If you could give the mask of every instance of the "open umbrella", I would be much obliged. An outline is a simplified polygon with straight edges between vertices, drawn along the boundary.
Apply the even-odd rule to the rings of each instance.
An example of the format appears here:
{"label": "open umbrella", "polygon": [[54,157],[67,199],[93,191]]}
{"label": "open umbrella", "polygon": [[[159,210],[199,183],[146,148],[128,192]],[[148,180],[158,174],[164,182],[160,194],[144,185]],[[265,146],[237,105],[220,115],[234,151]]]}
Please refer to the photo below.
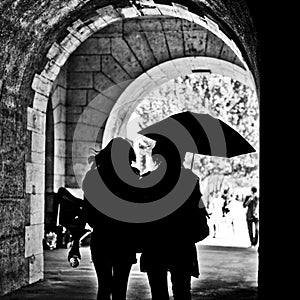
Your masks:
{"label": "open umbrella", "polygon": [[207,114],[202,114],[186,111],[181,113],[175,114],[138,132],[140,134],[156,141],[168,139],[175,144],[180,154],[184,155],[187,152],[198,154],[228,158],[257,151],[237,132],[237,131],[222,121]]}

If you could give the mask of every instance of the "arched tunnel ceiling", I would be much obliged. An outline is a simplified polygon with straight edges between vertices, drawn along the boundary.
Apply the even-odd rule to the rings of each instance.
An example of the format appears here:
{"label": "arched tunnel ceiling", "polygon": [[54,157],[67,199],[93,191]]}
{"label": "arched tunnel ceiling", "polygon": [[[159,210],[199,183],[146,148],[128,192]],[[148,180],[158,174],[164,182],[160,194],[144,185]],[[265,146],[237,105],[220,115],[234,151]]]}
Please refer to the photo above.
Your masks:
{"label": "arched tunnel ceiling", "polygon": [[[217,69],[222,75],[222,62],[224,70],[231,64],[231,73],[243,73],[242,77],[253,77],[240,51],[234,42],[219,29],[218,25],[206,17],[201,17],[189,12],[187,8],[173,4],[172,6],[164,5],[156,5],[146,12],[143,8],[143,17],[137,7],[130,7],[119,10],[110,5],[97,10],[95,15],[90,15],[88,19],[83,20],[79,19],[72,24],[64,35],[52,45],[47,54],[48,62],[40,75],[36,74],[32,87],[36,91],[36,95],[41,94],[48,98],[52,84],[59,72],[61,67],[67,62],[77,78],[76,72],[89,71],[90,82],[88,87],[95,90],[95,99],[99,93],[115,102],[129,84],[136,78],[156,66],[169,61],[184,57],[210,57],[210,69]],[[188,74],[182,64],[178,67],[173,62],[170,73],[170,66],[159,76],[172,79],[182,74]],[[202,69],[202,65],[190,59],[190,70]],[[128,118],[123,109],[123,113],[118,112],[118,119],[123,121]],[[136,103],[131,103],[127,110],[131,112]],[[98,57],[94,63],[93,58],[90,54]],[[69,81],[72,86],[72,73]],[[114,133],[119,132],[120,128],[116,128]],[[152,77],[154,84],[159,85]],[[116,121],[115,127],[120,127]],[[219,64],[218,69],[214,66]]]}
{"label": "arched tunnel ceiling", "polygon": [[62,39],[69,33],[68,29],[76,20],[81,19],[83,23],[98,15],[96,11],[109,5],[115,8],[119,13],[127,11],[129,16],[133,9],[144,17],[157,10],[158,5],[167,5],[175,7],[182,6],[190,12],[200,16],[206,15],[217,23],[224,32],[236,42],[255,77],[257,86],[259,87],[258,61],[258,43],[254,25],[252,21],[251,13],[259,9],[252,2],[249,10],[248,1],[244,0],[230,2],[219,0],[177,0],[176,2],[164,0],[153,1],[149,0],[132,1],[126,0],[67,0],[39,1],[33,0],[21,1],[17,0],[11,1],[5,0],[0,3],[1,19],[0,51],[3,57],[0,63],[0,72],[3,83],[3,97],[22,93],[22,98],[30,103],[31,93],[27,90],[30,86],[34,73],[40,73],[46,62],[46,54],[53,43]]}

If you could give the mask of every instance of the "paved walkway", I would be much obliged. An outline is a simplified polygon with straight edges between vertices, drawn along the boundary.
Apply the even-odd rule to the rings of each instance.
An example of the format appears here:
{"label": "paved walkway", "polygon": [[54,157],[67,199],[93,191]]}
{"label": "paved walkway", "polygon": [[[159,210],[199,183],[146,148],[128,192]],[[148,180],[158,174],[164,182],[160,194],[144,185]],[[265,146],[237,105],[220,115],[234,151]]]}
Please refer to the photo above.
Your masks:
{"label": "paved walkway", "polygon": [[[238,247],[225,247],[200,244],[198,247],[198,254],[200,262],[201,274],[200,279],[192,279],[192,299],[223,299],[227,300],[244,299],[248,300],[257,299],[257,268],[258,260],[257,251],[253,249]],[[50,300],[79,299],[90,300],[95,299],[97,286],[94,268],[90,260],[90,253],[89,248],[82,248],[82,254],[83,258],[80,265],[77,269],[72,269],[66,260],[68,249],[61,249],[45,252],[45,279],[28,287],[25,287],[13,293],[0,298],[4,300],[34,299],[45,300]],[[144,273],[139,272],[138,264],[135,264],[132,269],[128,290],[128,300],[146,300],[151,299],[147,278]]]}

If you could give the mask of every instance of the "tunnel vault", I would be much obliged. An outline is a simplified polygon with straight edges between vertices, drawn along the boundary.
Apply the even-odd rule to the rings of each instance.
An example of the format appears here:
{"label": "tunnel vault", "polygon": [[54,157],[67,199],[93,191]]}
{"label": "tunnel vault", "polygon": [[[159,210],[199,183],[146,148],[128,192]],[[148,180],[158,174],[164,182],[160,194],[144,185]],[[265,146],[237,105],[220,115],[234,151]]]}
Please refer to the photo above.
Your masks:
{"label": "tunnel vault", "polygon": [[[21,204],[26,207],[27,214],[22,225],[25,229],[22,237],[20,232],[20,250],[16,256],[22,259],[21,267],[17,268],[2,264],[6,271],[2,276],[7,284],[0,289],[0,294],[37,281],[43,278],[43,254],[42,241],[44,232],[45,162],[45,149],[46,115],[48,101],[52,101],[54,140],[53,158],[54,162],[53,187],[54,193],[60,185],[75,188],[80,187],[82,177],[87,169],[87,158],[89,149],[97,144],[106,143],[110,138],[118,135],[125,136],[125,126],[131,114],[143,96],[171,79],[203,69],[216,73],[229,76],[251,86],[259,93],[256,61],[247,52],[247,43],[235,35],[230,36],[216,20],[209,14],[199,13],[199,7],[204,7],[203,3],[195,10],[195,5],[188,6],[166,1],[162,4],[149,1],[119,1],[118,5],[111,1],[70,1],[68,8],[75,13],[61,28],[53,25],[57,33],[51,44],[44,43],[44,48],[38,50],[41,54],[39,64],[44,66],[36,71],[31,82],[30,91],[26,91],[26,74],[21,74],[23,79],[18,88],[20,93],[25,90],[31,104],[23,106],[22,110],[25,114],[27,130],[24,181],[24,200]],[[51,13],[52,23],[59,22],[59,14]],[[29,62],[32,56],[28,54],[26,63],[32,67],[36,62]],[[211,12],[212,7],[207,7],[207,11]],[[41,21],[40,26],[46,26]],[[29,68],[24,66],[24,72]]]}

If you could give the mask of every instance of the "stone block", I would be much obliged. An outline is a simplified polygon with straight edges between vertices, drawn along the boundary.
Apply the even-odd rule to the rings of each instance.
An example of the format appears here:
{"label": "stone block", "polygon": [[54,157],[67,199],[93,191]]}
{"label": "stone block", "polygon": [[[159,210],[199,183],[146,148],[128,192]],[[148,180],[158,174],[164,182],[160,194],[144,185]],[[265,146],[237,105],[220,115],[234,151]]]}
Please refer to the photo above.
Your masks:
{"label": "stone block", "polygon": [[65,157],[55,156],[54,159],[54,175],[64,175],[65,173]]}
{"label": "stone block", "polygon": [[79,19],[73,23],[72,26],[67,28],[67,30],[79,40],[82,42],[83,42],[89,37],[93,34],[94,31],[88,26],[87,26]]}
{"label": "stone block", "polygon": [[89,89],[87,92],[87,100],[88,104],[99,95],[101,94],[100,92],[94,89]]}
{"label": "stone block", "polygon": [[109,98],[104,95],[103,95],[100,93],[93,93],[92,90],[89,94],[88,92],[88,98],[89,104],[88,102],[88,107],[90,107],[101,112],[103,112],[107,114],[110,112],[115,103]]}
{"label": "stone block", "polygon": [[25,226],[25,258],[37,255],[43,253],[43,245],[42,245],[44,234],[44,224],[34,224],[36,225]]}
{"label": "stone block", "polygon": [[44,194],[34,194],[36,195],[31,194],[30,197],[30,224],[33,225],[40,224],[44,223],[44,207],[45,203]]}
{"label": "stone block", "polygon": [[45,113],[35,109],[28,107],[27,110],[27,129],[34,132],[43,134],[45,131],[45,122],[46,118],[45,117]]}
{"label": "stone block", "polygon": [[102,72],[96,72],[98,73],[94,73],[93,82],[94,80],[93,88],[100,92],[103,92],[109,89],[118,88],[115,82],[114,82]]}
{"label": "stone block", "polygon": [[80,188],[82,184],[82,181],[84,177],[83,175],[81,176],[76,177],[74,176],[69,175],[67,176],[66,177],[65,186],[68,188]]}
{"label": "stone block", "polygon": [[163,19],[150,19],[146,18],[148,19],[138,21],[143,32],[161,33],[163,32],[163,28],[162,25]]}
{"label": "stone block", "polygon": [[192,73],[192,68],[190,63],[190,59],[186,58],[181,58],[183,59],[178,59],[175,61],[174,62],[176,65],[177,70],[183,75],[187,75]]}
{"label": "stone block", "polygon": [[57,86],[53,93],[51,97],[52,103],[52,108],[54,109],[59,105],[63,105],[63,107],[66,103],[66,99],[67,91],[64,87],[58,86]]}
{"label": "stone block", "polygon": [[65,63],[69,57],[72,52],[68,52],[67,49],[63,48],[63,47],[56,43],[54,43],[50,48],[46,56],[47,56],[48,59],[54,61],[57,66],[62,67]]}
{"label": "stone block", "polygon": [[108,22],[106,26],[99,31],[93,35],[93,37],[102,38],[111,38],[122,37],[123,33],[123,20],[121,19],[117,19],[114,21],[109,23]]}
{"label": "stone block", "polygon": [[90,72],[71,72],[69,73],[68,74],[68,87],[73,89],[88,88],[92,88],[93,86],[93,74]]}
{"label": "stone block", "polygon": [[172,3],[174,10],[176,13],[177,17],[182,18],[180,19],[185,19],[189,21],[191,21],[193,20],[190,14],[188,7],[175,3]]}
{"label": "stone block", "polygon": [[78,161],[86,163],[89,156],[93,154],[92,149],[99,150],[99,147],[97,147],[96,143],[92,141],[88,141],[74,140],[73,142],[69,142],[68,145],[69,150],[68,159],[66,165],[66,170],[67,174],[70,174],[70,168],[73,168],[73,159],[75,160],[81,159]]}
{"label": "stone block", "polygon": [[203,55],[205,54],[207,30],[203,28],[202,30],[192,31],[183,31],[184,39],[184,49],[185,55],[191,56],[198,55]]}
{"label": "stone block", "polygon": [[43,164],[45,163],[45,152],[37,152],[31,151],[31,157],[30,162],[34,163]]}
{"label": "stone block", "polygon": [[131,78],[128,74],[114,58],[110,55],[103,55],[102,58],[102,72],[114,82],[117,84],[131,79]]}
{"label": "stone block", "polygon": [[77,38],[77,37],[70,33],[60,42],[60,46],[66,50],[70,54],[74,52],[82,42],[82,41]]}
{"label": "stone block", "polygon": [[219,28],[218,24],[214,22],[214,21],[210,19],[206,16],[204,18],[208,28],[210,31],[217,34],[220,31]]}
{"label": "stone block", "polygon": [[167,16],[177,17],[177,13],[174,8],[173,6],[161,4],[156,4],[157,9],[159,10],[162,15]]}
{"label": "stone block", "polygon": [[49,96],[52,86],[52,81],[40,75],[36,74],[35,73],[34,79],[32,83],[32,89],[40,94],[44,95],[45,96]]}
{"label": "stone block", "polygon": [[65,124],[66,120],[66,107],[63,105],[57,105],[53,111],[53,118],[54,124],[56,124],[60,122],[64,122]]}
{"label": "stone block", "polygon": [[32,256],[29,260],[29,284],[31,284],[43,279],[44,279],[44,255],[42,254],[43,253]]}
{"label": "stone block", "polygon": [[101,92],[102,94],[110,99],[115,103],[120,96],[124,91],[119,85],[115,85]]}
{"label": "stone block", "polygon": [[68,71],[71,72],[87,72],[100,71],[101,69],[101,56],[99,55],[74,55],[76,56],[71,56],[71,57],[68,62]]}
{"label": "stone block", "polygon": [[169,49],[171,57],[171,58],[175,59],[176,58],[183,57],[184,55],[184,43],[182,35],[182,32],[172,31],[165,31],[167,42]]}
{"label": "stone block", "polygon": [[80,106],[85,106],[87,103],[87,90],[81,89],[75,89],[71,90],[68,90],[67,93],[67,97],[68,109],[69,111],[69,107]]}
{"label": "stone block", "polygon": [[48,97],[37,92],[36,92],[34,96],[33,103],[33,108],[44,113],[45,113],[47,109]]}
{"label": "stone block", "polygon": [[72,114],[68,113],[67,116],[67,122],[68,124],[72,123],[76,124],[76,123],[80,122],[80,120],[81,114]]}
{"label": "stone block", "polygon": [[206,55],[210,57],[219,58],[220,53],[223,43],[216,35],[212,33],[208,30],[207,33],[206,51]]}
{"label": "stone block", "polygon": [[194,22],[191,22],[187,20],[181,20],[181,23],[182,31],[194,31],[203,30],[207,30],[207,28],[200,25]]}
{"label": "stone block", "polygon": [[235,54],[229,46],[225,43],[224,42],[219,58],[227,61],[232,62],[234,61],[236,56]]}
{"label": "stone block", "polygon": [[54,146],[54,156],[57,157],[65,157],[66,155],[66,142],[63,138],[63,140],[57,139],[55,139]]}
{"label": "stone block", "polygon": [[152,8],[146,8],[140,9],[140,10],[144,16],[161,16],[162,14],[160,10],[158,8],[154,7]]}
{"label": "stone block", "polygon": [[190,15],[192,19],[192,22],[208,29],[207,23],[204,18],[200,17],[200,16],[195,14],[191,12],[190,11]]}
{"label": "stone block", "polygon": [[134,53],[139,62],[142,66],[144,70],[147,70],[156,65],[156,61],[154,56],[149,46],[145,35],[141,32],[135,32],[135,34],[131,34],[131,31],[130,34],[128,34],[124,35],[124,38]]}
{"label": "stone block", "polygon": [[54,133],[55,139],[58,139],[62,140],[66,138],[66,123],[59,122],[61,123],[54,124]]}
{"label": "stone block", "polygon": [[81,141],[96,142],[98,134],[103,123],[104,123],[105,119],[102,119],[102,124],[100,120],[100,123],[96,125],[98,126],[93,126],[89,124],[84,123],[80,123],[76,124],[77,126],[75,127],[73,136],[68,136],[68,141],[73,141],[71,142],[77,141]]}
{"label": "stone block", "polygon": [[155,67],[146,72],[151,79],[156,83],[162,82],[160,81],[167,82],[169,80],[165,73],[163,73],[159,67]]}
{"label": "stone block", "polygon": [[161,63],[170,59],[168,48],[166,41],[165,36],[163,32],[152,32],[148,31],[144,33],[147,39],[157,62],[157,63]]}
{"label": "stone block", "polygon": [[237,54],[235,58],[233,61],[234,64],[244,69],[245,69],[245,63],[244,65],[243,60],[241,60],[238,56]]}
{"label": "stone block", "polygon": [[44,153],[45,153],[45,134],[41,133],[32,132],[31,137],[31,151],[35,152]]}
{"label": "stone block", "polygon": [[98,15],[94,17],[89,21],[93,21],[88,24],[88,25],[91,29],[92,30],[96,33],[100,30],[106,26],[107,26],[107,22],[102,18]]}
{"label": "stone block", "polygon": [[171,61],[165,63],[160,65],[159,68],[165,75],[169,80],[171,80],[179,76],[180,74],[180,73],[175,66]]}
{"label": "stone block", "polygon": [[110,45],[110,41],[111,39],[107,37],[98,38],[90,37],[90,38],[80,45],[74,53],[73,56],[82,55],[86,54],[87,55],[91,55],[110,54],[111,49]]}
{"label": "stone block", "polygon": [[107,5],[109,6],[106,6],[96,10],[97,12],[102,18],[105,22],[109,23],[115,20],[120,18],[120,14],[119,13],[112,5]]}
{"label": "stone block", "polygon": [[65,65],[64,67],[62,67],[60,72],[58,76],[56,81],[58,86],[65,88],[67,88],[67,69]]}
{"label": "stone block", "polygon": [[36,163],[26,163],[26,193],[32,194],[39,193],[43,193],[45,184],[44,183],[44,173],[45,169],[44,164]]}
{"label": "stone block", "polygon": [[112,46],[112,54],[115,59],[122,64],[122,66],[126,71],[132,78],[135,78],[144,72],[140,63],[136,58],[132,51],[128,46],[126,42],[121,38],[113,38],[111,42],[112,43],[111,48]]}
{"label": "stone block", "polygon": [[56,192],[57,192],[60,187],[64,187],[65,185],[65,175],[60,175],[56,174],[54,175],[53,186],[53,191]]}
{"label": "stone block", "polygon": [[91,107],[87,107],[84,111],[81,116],[81,122],[86,124],[93,125],[98,127],[99,125],[99,124],[103,125],[105,121],[108,116],[107,114],[98,110],[96,110]]}
{"label": "stone block", "polygon": [[128,7],[116,9],[121,16],[126,19],[129,18],[134,18],[140,16],[141,14],[137,8],[133,5],[132,7]]}
{"label": "stone block", "polygon": [[46,65],[41,74],[44,77],[52,81],[54,81],[60,72],[60,66],[57,65],[54,60],[49,60]]}

